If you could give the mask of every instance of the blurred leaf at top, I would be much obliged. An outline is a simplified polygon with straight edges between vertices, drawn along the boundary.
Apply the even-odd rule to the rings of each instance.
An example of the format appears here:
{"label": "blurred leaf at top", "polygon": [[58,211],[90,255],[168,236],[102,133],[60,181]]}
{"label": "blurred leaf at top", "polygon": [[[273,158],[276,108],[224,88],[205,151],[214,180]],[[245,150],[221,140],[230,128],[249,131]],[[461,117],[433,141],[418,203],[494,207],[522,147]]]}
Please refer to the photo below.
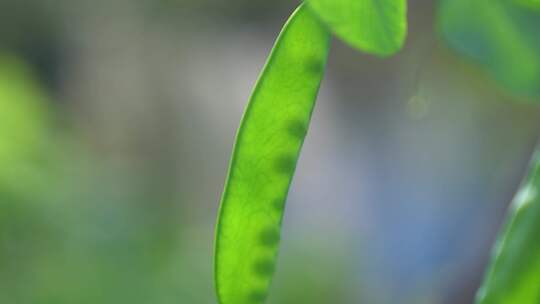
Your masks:
{"label": "blurred leaf at top", "polygon": [[540,0],[514,0],[514,2],[518,4],[529,8],[534,9],[540,10]]}
{"label": "blurred leaf at top", "polygon": [[336,35],[352,46],[362,51],[381,56],[388,56],[398,51],[403,45],[406,35],[407,28],[406,13],[406,0],[308,0],[310,6]]}
{"label": "blurred leaf at top", "polygon": [[516,0],[512,1],[492,0],[441,0],[439,10],[438,26],[441,34],[450,47],[481,65],[487,72],[507,89],[518,96],[534,98],[540,97],[540,41],[537,30],[540,26],[540,11],[527,8],[538,4],[538,0]]}

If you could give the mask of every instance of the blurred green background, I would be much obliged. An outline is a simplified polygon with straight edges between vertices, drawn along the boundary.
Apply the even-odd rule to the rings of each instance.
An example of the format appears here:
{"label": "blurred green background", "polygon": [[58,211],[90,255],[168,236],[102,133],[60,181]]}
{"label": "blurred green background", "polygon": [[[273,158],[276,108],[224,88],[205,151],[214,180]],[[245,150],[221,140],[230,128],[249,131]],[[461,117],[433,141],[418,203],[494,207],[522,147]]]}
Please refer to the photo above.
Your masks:
{"label": "blurred green background", "polygon": [[[233,0],[100,0],[94,1],[0,0],[0,303],[20,304],[127,303],[134,304],[215,303],[212,272],[213,228],[235,132],[252,87],[279,30],[297,3],[293,1]],[[268,303],[298,303],[471,303],[484,271],[491,246],[538,137],[540,109],[507,91],[471,62],[450,50],[436,31],[437,3],[409,0],[409,36],[404,50],[393,58],[381,59],[359,53],[336,40],[329,61],[329,67],[288,201],[279,263]],[[540,27],[533,30],[540,37]]]}

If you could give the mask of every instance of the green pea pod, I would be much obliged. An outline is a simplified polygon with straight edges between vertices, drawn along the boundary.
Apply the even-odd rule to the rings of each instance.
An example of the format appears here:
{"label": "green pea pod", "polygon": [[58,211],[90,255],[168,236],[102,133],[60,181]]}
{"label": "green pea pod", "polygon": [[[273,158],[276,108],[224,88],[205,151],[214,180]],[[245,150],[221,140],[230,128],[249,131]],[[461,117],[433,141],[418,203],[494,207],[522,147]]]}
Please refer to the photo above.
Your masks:
{"label": "green pea pod", "polygon": [[230,165],[229,173],[222,199],[216,231],[215,258],[215,276],[218,299],[220,304],[262,303],[265,299],[274,269],[280,236],[280,229],[285,201],[311,117],[318,90],[325,70],[330,38],[326,29],[311,12],[301,5],[292,15],[281,32],[256,85],[240,125]]}
{"label": "green pea pod", "polygon": [[532,161],[527,178],[523,182],[512,203],[508,221],[493,250],[491,263],[482,286],[477,295],[476,304],[507,304],[511,303],[522,304],[535,304],[540,303],[540,146]]}

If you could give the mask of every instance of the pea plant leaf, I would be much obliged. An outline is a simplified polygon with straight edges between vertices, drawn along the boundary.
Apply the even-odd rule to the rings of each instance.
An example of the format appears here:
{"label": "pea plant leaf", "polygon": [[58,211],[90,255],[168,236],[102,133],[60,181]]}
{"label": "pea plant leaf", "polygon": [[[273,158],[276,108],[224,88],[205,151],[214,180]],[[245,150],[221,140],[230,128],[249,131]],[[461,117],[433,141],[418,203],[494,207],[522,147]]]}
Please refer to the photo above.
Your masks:
{"label": "pea plant leaf", "polygon": [[540,146],[531,162],[528,177],[524,180],[511,205],[508,221],[493,249],[492,260],[482,286],[477,295],[477,304],[505,304],[509,303],[530,304],[540,303],[540,166]]}
{"label": "pea plant leaf", "polygon": [[401,48],[405,40],[407,28],[406,15],[406,0],[306,0],[309,6],[331,30],[336,35],[353,47],[365,52],[381,56],[387,56],[395,53]]}
{"label": "pea plant leaf", "polygon": [[540,98],[540,41],[537,30],[540,26],[540,11],[536,11],[517,4],[518,1],[532,5],[536,1],[528,0],[516,0],[512,1],[498,0],[442,0],[439,7],[438,26],[440,33],[449,46],[479,64],[495,79],[511,92],[517,95],[534,99]]}
{"label": "pea plant leaf", "polygon": [[329,46],[329,33],[314,14],[301,5],[289,19],[278,38],[253,92],[239,128],[230,165],[228,178],[222,198],[216,231],[215,258],[215,269],[216,289],[220,304],[262,303],[266,296],[274,269],[280,237],[280,229],[285,201],[308,126],[325,68]]}
{"label": "pea plant leaf", "polygon": [[7,193],[11,195],[21,196],[44,195],[41,191],[48,184],[43,182],[48,178],[43,167],[48,163],[48,159],[53,140],[50,133],[52,122],[47,106],[48,96],[35,77],[31,68],[22,60],[10,54],[0,53],[0,168],[0,192]]}
{"label": "pea plant leaf", "polygon": [[515,3],[519,5],[533,9],[539,10],[540,8],[540,0],[514,0]]}

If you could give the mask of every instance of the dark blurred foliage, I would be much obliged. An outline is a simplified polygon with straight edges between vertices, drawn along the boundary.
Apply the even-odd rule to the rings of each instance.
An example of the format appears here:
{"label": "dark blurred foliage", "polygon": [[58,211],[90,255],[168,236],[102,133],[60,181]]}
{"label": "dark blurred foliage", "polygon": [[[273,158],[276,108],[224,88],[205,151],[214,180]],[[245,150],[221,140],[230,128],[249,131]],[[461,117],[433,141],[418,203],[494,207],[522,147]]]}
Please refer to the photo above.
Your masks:
{"label": "dark blurred foliage", "polygon": [[540,12],[522,4],[531,2],[533,6],[534,1],[486,1],[482,0],[473,2],[457,0],[455,1],[441,1],[438,17],[439,30],[449,45],[481,66],[495,79],[503,86],[515,95],[529,98],[536,102],[540,95],[540,41],[538,37],[538,28],[540,28]]}

